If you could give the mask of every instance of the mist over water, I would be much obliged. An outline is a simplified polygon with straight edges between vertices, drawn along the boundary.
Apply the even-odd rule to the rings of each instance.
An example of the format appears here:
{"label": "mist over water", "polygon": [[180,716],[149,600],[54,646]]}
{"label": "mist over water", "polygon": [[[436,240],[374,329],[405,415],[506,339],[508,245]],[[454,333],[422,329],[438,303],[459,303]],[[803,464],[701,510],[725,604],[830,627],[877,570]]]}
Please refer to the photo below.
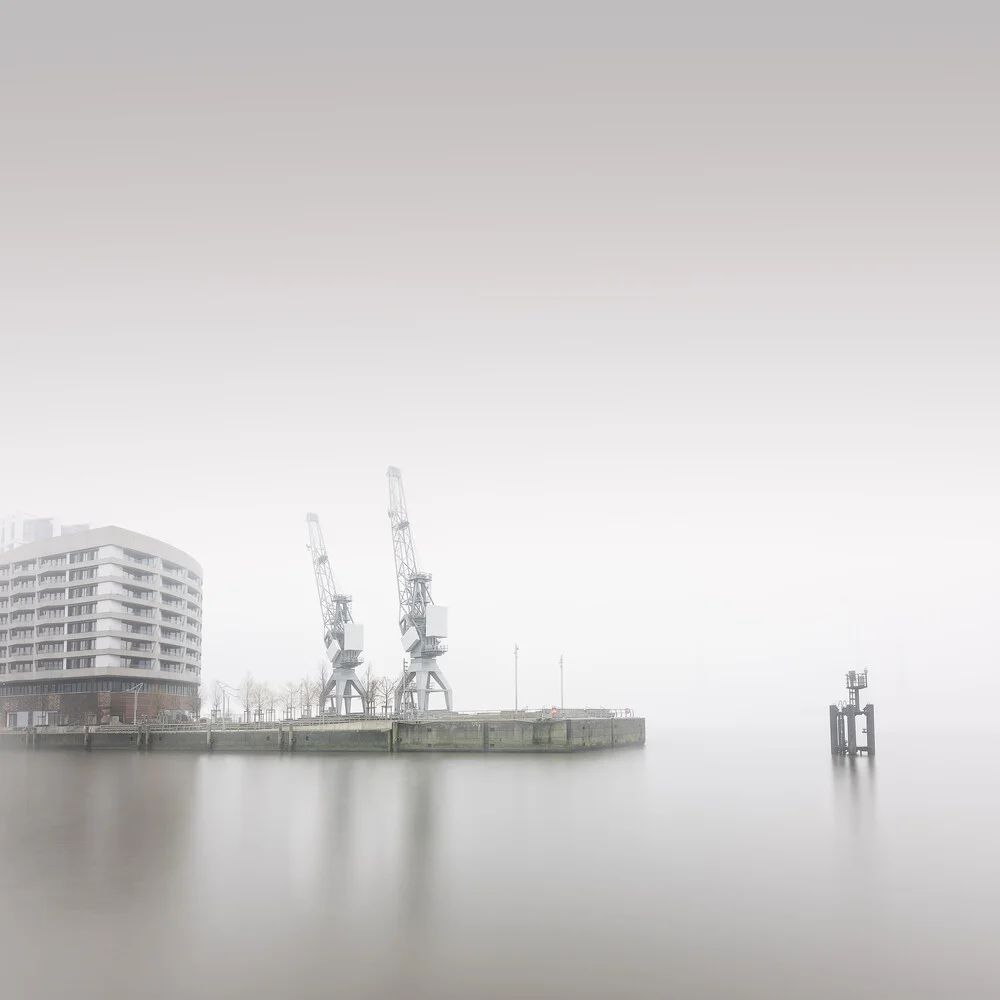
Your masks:
{"label": "mist over water", "polygon": [[[120,524],[186,550],[205,567],[204,693],[251,675],[278,690],[314,675],[324,647],[303,514],[322,517],[336,578],[366,629],[365,664],[394,677],[401,657],[384,468],[403,469],[418,555],[451,622],[445,669],[460,711],[515,707],[511,652],[521,647],[518,702],[533,708],[557,703],[564,655],[566,706],[630,707],[650,720],[645,750],[574,756],[251,756],[0,751],[0,997],[259,997],[882,998],[1000,996],[995,736],[939,733],[943,702],[960,701],[962,722],[996,730],[1000,544],[999,131],[989,125],[1000,88],[1000,5],[907,3],[646,5],[536,0],[530,5],[377,4],[213,0],[53,2],[9,4],[0,23],[0,382],[6,414],[0,504],[73,523]],[[830,760],[826,712],[847,670],[869,668],[880,724],[876,760]]]}
{"label": "mist over water", "polygon": [[746,737],[653,731],[646,749],[571,756],[383,756],[294,757],[4,751],[0,759],[0,882],[3,887],[0,946],[6,993],[95,998],[129,987],[146,996],[410,996],[749,997],[987,996],[1000,986],[1000,960],[989,944],[1000,928],[996,907],[1000,870],[990,839],[997,808],[965,764],[971,754],[992,767],[998,752],[973,736],[956,737],[934,754],[913,737],[884,740],[877,759],[831,760],[822,716],[813,732]]}

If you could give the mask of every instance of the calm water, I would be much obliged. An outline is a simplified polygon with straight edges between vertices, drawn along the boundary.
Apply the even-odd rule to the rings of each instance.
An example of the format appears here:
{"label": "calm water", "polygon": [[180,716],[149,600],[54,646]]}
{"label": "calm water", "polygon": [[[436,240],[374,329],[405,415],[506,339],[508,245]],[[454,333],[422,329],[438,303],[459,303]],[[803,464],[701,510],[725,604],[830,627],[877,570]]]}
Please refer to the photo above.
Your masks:
{"label": "calm water", "polygon": [[135,987],[138,996],[355,997],[424,996],[447,997],[739,997],[1000,996],[1000,859],[993,775],[999,762],[991,742],[958,737],[938,754],[882,733],[878,761],[833,762],[823,746],[825,718],[813,738],[796,749],[746,749],[743,736],[651,734],[646,749],[569,757],[438,756],[270,757],[108,753],[0,752],[0,972],[4,995],[95,997]]}

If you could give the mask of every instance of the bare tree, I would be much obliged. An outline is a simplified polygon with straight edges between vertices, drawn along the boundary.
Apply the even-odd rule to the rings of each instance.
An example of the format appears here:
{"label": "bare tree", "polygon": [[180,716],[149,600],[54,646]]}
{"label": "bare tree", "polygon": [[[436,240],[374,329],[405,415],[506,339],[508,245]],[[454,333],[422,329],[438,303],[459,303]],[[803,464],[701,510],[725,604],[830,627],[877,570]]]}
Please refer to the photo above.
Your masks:
{"label": "bare tree", "polygon": [[297,688],[294,682],[289,681],[286,685],[283,692],[284,714],[286,719],[290,720],[295,717],[295,707],[297,695]]}
{"label": "bare tree", "polygon": [[321,660],[319,664],[316,688],[316,697],[319,704],[319,711],[320,715],[324,715],[326,711],[326,703],[327,699],[324,695],[329,678],[329,663],[325,660]]}
{"label": "bare tree", "polygon": [[212,714],[214,718],[218,718],[221,713],[221,709],[224,699],[224,693],[220,682],[216,680],[213,686],[211,700]]}
{"label": "bare tree", "polygon": [[276,706],[278,702],[278,695],[270,686],[266,686],[264,692],[265,704],[267,712],[267,721],[274,722],[276,718]]}
{"label": "bare tree", "polygon": [[391,709],[396,681],[393,678],[384,676],[377,679],[378,689],[377,696],[381,705],[383,717],[389,717],[391,713]]}
{"label": "bare tree", "polygon": [[149,709],[151,719],[158,720],[165,707],[166,699],[160,685],[147,685],[147,688],[152,688],[148,696],[147,702]]}
{"label": "bare tree", "polygon": [[364,675],[359,679],[361,691],[362,709],[364,715],[369,716],[373,715],[373,710],[376,694],[375,689],[376,679],[372,669],[371,665],[367,665]]}
{"label": "bare tree", "polygon": [[313,683],[307,678],[303,678],[299,686],[301,702],[302,714],[305,718],[310,718],[312,714],[313,692]]}
{"label": "bare tree", "polygon": [[256,691],[257,685],[252,676],[248,671],[245,677],[239,688],[239,695],[240,701],[244,709],[244,722],[250,722]]}
{"label": "bare tree", "polygon": [[265,715],[265,710],[269,702],[271,695],[269,687],[264,683],[258,683],[255,687],[253,702],[254,710],[254,718],[257,723],[264,721]]}

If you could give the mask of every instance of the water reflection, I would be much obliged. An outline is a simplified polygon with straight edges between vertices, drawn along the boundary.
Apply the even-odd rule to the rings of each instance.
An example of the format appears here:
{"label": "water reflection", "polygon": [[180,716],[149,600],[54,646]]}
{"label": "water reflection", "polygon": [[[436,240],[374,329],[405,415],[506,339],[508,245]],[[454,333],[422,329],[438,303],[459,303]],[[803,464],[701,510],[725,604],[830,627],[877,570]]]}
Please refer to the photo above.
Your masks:
{"label": "water reflection", "polygon": [[397,854],[404,869],[400,874],[399,884],[401,888],[401,911],[407,919],[417,916],[432,897],[434,878],[433,864],[435,855],[434,792],[433,786],[435,770],[435,760],[420,759],[413,762],[406,775],[405,808],[402,827],[400,831],[401,849]]}
{"label": "water reflection", "polygon": [[877,876],[877,829],[876,756],[834,756],[832,766],[834,797],[835,829],[849,832],[842,863],[850,869],[850,874],[868,879]]}
{"label": "water reflection", "polygon": [[[90,998],[132,986],[146,998],[462,996],[612,996],[616,997],[841,996],[845,927],[874,928],[849,943],[851,961],[865,973],[849,984],[852,997],[915,995],[942,949],[962,987],[1000,978],[1000,958],[977,944],[1000,930],[993,902],[1000,889],[989,832],[994,827],[985,770],[969,768],[970,757],[938,756],[919,768],[895,749],[880,756],[877,789],[875,758],[828,759],[803,751],[759,764],[738,740],[725,746],[715,734],[701,743],[686,735],[684,756],[653,745],[641,754],[562,758],[425,756],[213,755],[19,752],[0,756],[0,966],[3,994]],[[961,853],[938,850],[961,839]]]}

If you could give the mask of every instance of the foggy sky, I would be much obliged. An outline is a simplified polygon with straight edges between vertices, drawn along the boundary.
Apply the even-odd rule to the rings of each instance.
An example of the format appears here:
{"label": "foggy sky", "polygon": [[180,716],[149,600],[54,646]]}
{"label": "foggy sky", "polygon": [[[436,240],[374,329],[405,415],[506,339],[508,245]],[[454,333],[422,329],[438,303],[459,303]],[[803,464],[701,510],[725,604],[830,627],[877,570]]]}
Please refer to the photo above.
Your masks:
{"label": "foggy sky", "polygon": [[129,527],[183,547],[205,566],[205,680],[237,681],[248,669],[278,685],[314,671],[323,646],[303,515],[320,513],[338,585],[352,594],[376,671],[396,673],[400,660],[384,468],[402,467],[417,549],[452,622],[445,667],[461,709],[513,704],[512,645],[521,645],[520,702],[534,707],[558,700],[558,655],[566,654],[566,703],[625,705],[668,719],[729,720],[767,702],[802,718],[840,697],[844,670],[870,666],[873,698],[891,724],[941,715],[934,683],[988,713],[997,659],[998,533],[997,270],[998,255],[997,14],[987,5],[660,4],[658,16],[627,5],[452,5],[212,3],[157,5],[48,2],[0,14],[0,358],[5,414],[0,508]]}

